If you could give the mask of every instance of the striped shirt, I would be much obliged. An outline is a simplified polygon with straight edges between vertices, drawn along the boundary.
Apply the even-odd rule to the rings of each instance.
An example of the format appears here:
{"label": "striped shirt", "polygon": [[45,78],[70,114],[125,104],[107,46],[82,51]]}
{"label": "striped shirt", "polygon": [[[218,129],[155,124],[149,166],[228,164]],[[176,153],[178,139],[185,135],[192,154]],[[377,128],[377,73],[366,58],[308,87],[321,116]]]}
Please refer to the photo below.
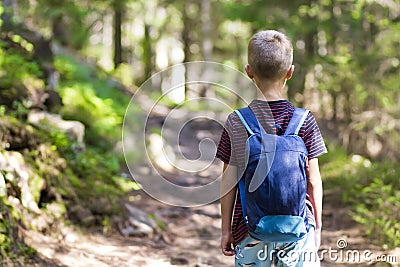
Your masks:
{"label": "striped shirt", "polygon": [[[246,140],[248,136],[246,130],[238,116],[234,112],[229,115],[224,127],[219,144],[217,149],[216,156],[225,163],[237,166],[240,170],[244,170],[245,166],[245,150]],[[264,129],[269,129],[275,125],[280,126],[276,132],[279,136],[284,133],[293,114],[295,107],[289,101],[285,100],[271,101],[267,102],[262,100],[253,100],[249,106]],[[311,159],[321,156],[327,152],[320,130],[313,115],[309,113],[298,134],[303,140],[308,151],[308,158]],[[232,234],[235,244],[239,243],[248,235],[247,227],[244,221],[239,192],[238,193],[236,199],[232,224]],[[312,212],[311,204],[307,201],[308,211],[307,217],[309,224],[315,224]]]}

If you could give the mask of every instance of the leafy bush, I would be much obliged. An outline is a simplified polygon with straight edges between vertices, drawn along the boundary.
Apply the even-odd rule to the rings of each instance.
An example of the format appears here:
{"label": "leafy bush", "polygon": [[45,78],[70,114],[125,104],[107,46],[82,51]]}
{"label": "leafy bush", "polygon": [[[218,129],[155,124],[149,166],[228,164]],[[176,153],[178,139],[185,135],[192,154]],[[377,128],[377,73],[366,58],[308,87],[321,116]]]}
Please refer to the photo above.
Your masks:
{"label": "leafy bush", "polygon": [[[120,200],[126,191],[139,188],[139,186],[120,176],[121,158],[113,152],[115,143],[120,140],[123,117],[130,99],[120,91],[105,73],[67,56],[57,56],[55,66],[62,76],[57,89],[63,98],[64,107],[63,111],[64,118],[78,120],[86,125],[86,148],[84,149],[68,137],[64,132],[48,127],[36,127],[27,124],[25,118],[31,106],[28,102],[29,88],[36,87],[31,82],[40,82],[40,88],[44,85],[38,65],[31,57],[29,53],[25,54],[8,48],[0,50],[0,105],[1,127],[3,131],[0,135],[6,145],[0,147],[0,149],[16,150],[23,155],[24,161],[35,177],[39,177],[43,181],[37,189],[34,200],[43,213],[48,215],[54,211],[54,207],[58,207],[59,216],[54,216],[54,223],[48,224],[55,230],[56,220],[66,219],[66,214],[71,215],[75,210],[75,215],[84,209],[94,220],[89,222],[107,225],[108,216],[120,214],[122,207]],[[8,203],[7,197],[19,198],[18,191],[8,190],[10,186],[9,181],[0,179],[0,260],[9,259],[23,255],[29,257],[36,252],[25,245],[19,234],[18,227],[22,224],[29,228],[36,228],[25,218],[30,211],[22,209],[21,215],[16,213],[17,209]],[[77,216],[77,223],[84,223],[84,218]],[[26,45],[22,39],[15,40]],[[15,146],[8,145],[13,141]],[[1,179],[4,173],[0,172]],[[11,121],[16,123],[5,123]]]}
{"label": "leafy bush", "polygon": [[123,117],[130,100],[125,94],[118,89],[105,73],[88,66],[81,64],[71,57],[67,56],[57,56],[55,62],[55,67],[60,73],[61,81],[57,89],[62,97],[64,105],[62,112],[64,117],[68,119],[78,120],[84,123],[87,129],[85,141],[91,145],[98,147],[111,148],[121,137]]}
{"label": "leafy bush", "polygon": [[[26,86],[28,83],[31,88],[33,84],[43,84],[39,78],[41,72],[38,64],[32,60],[31,55],[27,53],[26,54],[22,53],[14,48],[7,47],[8,44],[0,40],[0,105],[4,105],[9,108],[16,109],[16,103],[23,103],[27,106],[31,105],[27,99],[30,93]],[[20,41],[24,41],[19,36]]]}
{"label": "leafy bush", "polygon": [[121,128],[123,117],[115,111],[113,105],[114,101],[110,98],[103,99],[97,96],[94,90],[93,85],[81,83],[63,87],[61,94],[64,103],[63,114],[66,119],[71,119],[81,121],[86,126],[87,132],[86,130],[87,135],[85,139],[89,144],[96,146],[103,146],[107,145],[104,141],[111,143],[117,140],[121,135]]}
{"label": "leafy bush", "polygon": [[344,201],[352,205],[352,216],[355,221],[365,226],[366,234],[376,243],[385,248],[392,248],[400,246],[400,214],[398,211],[398,203],[400,203],[400,182],[398,175],[400,172],[400,166],[393,162],[373,162],[359,155],[348,155],[341,149],[336,146],[329,146],[329,154],[321,159],[321,171],[324,178],[324,183],[326,188],[335,188],[340,190]]}
{"label": "leafy bush", "polygon": [[353,197],[347,197],[348,201],[354,205],[353,218],[358,222],[362,224],[366,227],[366,233],[373,238],[373,240],[381,245],[385,248],[394,248],[400,246],[400,216],[398,204],[400,203],[400,184],[398,175],[400,172],[400,167],[394,163],[373,163],[369,169],[360,169],[358,183],[349,192]]}
{"label": "leafy bush", "polygon": [[0,76],[0,88],[3,89],[12,87],[19,84],[27,78],[32,76],[36,77],[41,75],[40,69],[37,63],[32,60],[30,54],[24,54],[12,48],[7,48],[7,51],[4,47],[7,45],[3,42],[0,42],[0,70],[1,68]]}
{"label": "leafy bush", "polygon": [[[119,174],[120,163],[117,157],[111,153],[100,152],[93,147],[88,147],[83,150],[76,146],[75,142],[71,141],[69,137],[64,133],[57,130],[52,130],[46,137],[47,141],[52,145],[52,150],[55,157],[63,157],[68,165],[63,165],[60,171],[61,179],[54,179],[54,176],[49,173],[43,173],[44,176],[53,176],[48,179],[56,188],[65,188],[61,193],[66,199],[72,200],[72,204],[78,204],[86,207],[94,214],[103,216],[116,214],[120,212],[121,206],[119,202],[125,191],[116,180],[123,179]],[[51,165],[51,162],[46,162],[46,159],[42,159],[40,164]],[[68,184],[72,188],[68,189]],[[55,161],[50,158],[49,161]],[[102,203],[105,205],[98,205]]]}

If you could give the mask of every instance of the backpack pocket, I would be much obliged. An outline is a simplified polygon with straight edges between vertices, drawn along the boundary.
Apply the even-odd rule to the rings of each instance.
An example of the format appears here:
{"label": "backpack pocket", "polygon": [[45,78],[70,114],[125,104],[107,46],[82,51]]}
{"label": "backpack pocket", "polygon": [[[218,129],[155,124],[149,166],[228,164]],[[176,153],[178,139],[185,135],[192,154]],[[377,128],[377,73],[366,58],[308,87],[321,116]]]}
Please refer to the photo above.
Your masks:
{"label": "backpack pocket", "polygon": [[250,231],[250,235],[254,238],[260,240],[268,242],[294,242],[299,240],[303,238],[307,233],[306,226],[303,218],[299,216],[283,215],[275,215],[271,216],[266,216],[262,217],[258,223],[254,231]]}

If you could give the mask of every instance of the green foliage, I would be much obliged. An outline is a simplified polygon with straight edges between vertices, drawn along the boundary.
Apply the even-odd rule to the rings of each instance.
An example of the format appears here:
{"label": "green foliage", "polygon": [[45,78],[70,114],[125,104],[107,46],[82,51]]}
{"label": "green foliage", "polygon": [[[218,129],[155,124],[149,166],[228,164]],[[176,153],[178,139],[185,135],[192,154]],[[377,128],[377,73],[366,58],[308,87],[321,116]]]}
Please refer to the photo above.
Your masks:
{"label": "green foliage", "polygon": [[[30,55],[21,53],[21,52],[11,48],[6,49],[6,43],[1,41],[0,44],[0,90],[9,89],[22,84],[25,80],[31,77],[37,77],[41,75],[40,69],[37,63],[32,60]],[[14,38],[17,42],[21,42],[24,40],[18,36],[18,38]]]}
{"label": "green foliage", "polygon": [[105,217],[102,222],[102,228],[103,226],[102,233],[106,235],[110,233],[112,229],[112,226],[110,222],[109,217]]}
{"label": "green foliage", "polygon": [[165,222],[161,220],[156,216],[153,214],[149,214],[149,218],[153,220],[157,223],[157,227],[164,231],[167,229],[167,226]]}
{"label": "green foliage", "polygon": [[22,101],[14,100],[12,103],[11,109],[8,110],[8,114],[13,117],[20,119],[26,118],[30,110],[28,108],[29,104],[27,101],[23,100]]}
{"label": "green foliage", "polygon": [[88,17],[93,11],[93,7],[89,4],[93,1],[84,2],[80,1],[64,1],[42,0],[38,0],[33,3],[22,1],[18,1],[18,13],[14,14],[16,21],[23,21],[27,17],[31,18],[35,25],[48,35],[49,31],[53,31],[53,38],[63,44],[76,49],[81,49],[86,43],[89,37],[90,22]]}
{"label": "green foliage", "polygon": [[98,141],[108,139],[110,143],[116,140],[120,135],[118,131],[122,122],[122,116],[116,113],[115,109],[113,107],[113,99],[109,98],[102,99],[96,95],[92,84],[86,83],[78,83],[73,85],[64,87],[61,90],[61,94],[65,105],[62,111],[65,118],[81,121],[87,126],[87,134],[86,141],[91,144],[98,145]]}
{"label": "green foliage", "polygon": [[83,122],[87,128],[85,139],[88,144],[98,147],[108,148],[121,138],[123,117],[129,102],[129,98],[120,91],[103,72],[96,73],[92,68],[79,63],[71,57],[65,56],[58,56],[55,61],[55,67],[60,72],[61,78],[60,84],[57,89],[60,93],[63,99],[64,107],[62,111],[65,118],[76,120]]}
{"label": "green foliage", "polygon": [[324,178],[324,184],[326,188],[334,188],[342,192],[343,200],[352,205],[352,216],[355,221],[361,224],[365,227],[367,233],[375,243],[386,248],[394,248],[400,245],[398,237],[400,234],[400,215],[398,212],[398,204],[400,201],[400,180],[397,178],[400,171],[398,164],[390,162],[372,162],[358,155],[347,156],[344,150],[334,146],[330,146],[328,155],[323,157],[321,161],[321,171]]}
{"label": "green foliage", "polygon": [[0,263],[1,265],[3,260],[12,260],[21,256],[28,258],[35,254],[36,252],[35,250],[24,244],[22,239],[18,232],[17,220],[12,214],[16,212],[4,197],[0,197],[0,254]]}
{"label": "green foliage", "polygon": [[48,140],[49,140],[52,146],[51,147],[52,151],[57,150],[62,154],[65,154],[72,153],[72,148],[74,144],[71,141],[71,140],[65,133],[58,130],[51,130],[48,136]]}
{"label": "green foliage", "polygon": [[138,183],[130,179],[119,176],[113,176],[113,179],[116,184],[125,192],[127,192],[139,190],[142,188]]}
{"label": "green foliage", "polygon": [[[138,184],[120,176],[121,156],[113,152],[114,146],[121,138],[123,116],[130,99],[118,89],[118,85],[104,72],[77,60],[72,56],[57,56],[54,63],[56,69],[60,74],[60,82],[57,89],[62,97],[64,106],[62,111],[64,118],[82,121],[86,127],[86,148],[72,140],[62,131],[55,130],[44,122],[39,128],[26,124],[26,116],[30,111],[32,104],[28,97],[33,95],[38,104],[42,104],[41,95],[36,89],[44,87],[45,81],[37,61],[43,48],[35,47],[20,36],[13,33],[3,33],[0,45],[0,112],[3,129],[5,120],[17,121],[13,128],[0,134],[2,138],[6,136],[4,143],[14,141],[18,146],[1,146],[1,149],[20,149],[16,154],[21,157],[29,172],[29,188],[23,188],[33,194],[33,200],[43,213],[40,215],[52,217],[51,226],[57,228],[57,223],[68,218],[78,224],[102,224],[105,232],[109,232],[112,226],[108,218],[114,215],[122,213],[120,201],[126,191],[140,188]],[[56,25],[64,27],[63,33],[70,33],[63,37],[68,39],[67,44],[75,48],[82,48],[89,35],[85,18],[91,11],[81,7],[86,4],[77,1],[67,2],[40,0],[35,3],[35,9],[31,10],[21,1],[15,4],[19,13],[11,19],[17,24],[13,25],[18,33],[18,15],[26,15],[27,19],[35,24],[39,21],[40,29],[48,35],[49,27]],[[36,217],[23,207],[13,207],[7,203],[6,197],[13,197],[16,201],[21,200],[22,189],[5,178],[9,174],[0,172],[0,266],[3,259],[13,259],[22,255],[29,257],[36,252],[25,245],[19,234],[18,229],[21,225],[34,229],[27,218]],[[84,210],[90,219],[80,216]],[[53,37],[63,44],[63,38]],[[41,67],[45,69],[54,67],[47,65]],[[122,75],[127,71],[128,67],[124,67]]]}
{"label": "green foliage", "polygon": [[[347,183],[351,183],[353,176],[357,175],[358,168],[365,165],[369,165],[362,160],[359,160],[358,156],[355,157],[353,161],[350,156],[348,156],[345,150],[333,142],[328,144],[328,154],[323,156],[319,161],[321,166],[321,172],[323,173],[324,183],[328,188],[333,188],[337,186],[338,179],[340,179],[340,186],[346,188],[348,187]],[[343,175],[344,172],[347,175]]]}
{"label": "green foliage", "polygon": [[[398,213],[398,204],[400,200],[400,187],[396,186],[392,183],[385,183],[379,178],[375,178],[371,183],[365,186],[357,185],[351,193],[358,192],[351,201],[355,203],[355,209],[353,213],[353,218],[358,222],[366,226],[366,233],[372,237],[377,242],[385,248],[394,248],[400,246],[400,241],[398,238],[400,235],[400,217]],[[397,175],[393,182],[397,182],[398,178]]]}
{"label": "green foliage", "polygon": [[[71,141],[69,137],[64,133],[56,130],[52,130],[45,138],[51,145],[52,157],[62,156],[68,165],[61,164],[59,168],[59,172],[49,172],[49,169],[44,166],[45,172],[41,174],[48,178],[48,181],[57,188],[64,187],[64,190],[60,191],[61,195],[65,198],[70,199],[75,199],[79,205],[85,206],[94,214],[103,216],[117,214],[120,210],[120,199],[125,191],[125,187],[120,186],[115,177],[119,177],[119,169],[120,163],[117,157],[113,154],[100,151],[93,147],[88,147],[84,149],[78,147],[76,142]],[[59,175],[64,172],[61,179],[54,179],[56,175]],[[51,159],[50,162],[40,163],[42,165],[51,164]],[[97,205],[102,202],[104,205]]]}
{"label": "green foliage", "polygon": [[383,162],[381,163],[375,162],[368,168],[363,168],[358,170],[356,182],[352,188],[347,193],[346,200],[354,205],[355,209],[353,213],[353,218],[358,222],[366,226],[367,234],[371,236],[375,242],[381,245],[385,248],[392,248],[400,246],[400,241],[398,237],[400,234],[400,215],[398,212],[398,204],[400,201],[400,182],[398,175],[400,168],[397,164],[389,162]]}
{"label": "green foliage", "polygon": [[0,41],[0,105],[4,105],[1,109],[4,111],[0,113],[6,114],[6,107],[11,115],[20,119],[24,119],[29,111],[28,108],[32,105],[32,101],[28,99],[31,93],[27,88],[42,87],[44,83],[39,78],[42,74],[42,73],[37,62],[33,61],[32,56],[30,53],[33,45],[18,35],[12,35],[8,41],[9,42]]}
{"label": "green foliage", "polygon": [[117,68],[112,71],[112,75],[118,79],[122,84],[129,87],[134,86],[134,78],[135,74],[133,68],[129,64],[125,63],[121,63]]}
{"label": "green foliage", "polygon": [[[104,216],[110,216],[121,213],[121,198],[126,190],[139,189],[138,185],[120,177],[120,157],[111,151],[115,143],[120,140],[122,121],[129,98],[120,91],[104,72],[88,66],[68,56],[58,56],[55,62],[55,66],[62,76],[58,89],[63,99],[64,107],[63,112],[64,118],[82,121],[86,127],[86,148],[82,148],[77,142],[73,141],[62,131],[53,129],[43,121],[41,129],[30,127],[34,133],[31,137],[36,141],[30,145],[25,152],[24,160],[32,169],[35,178],[44,179],[47,190],[52,192],[50,199],[39,201],[40,188],[34,195],[36,203],[44,210],[53,207],[54,202],[67,207],[67,211],[59,211],[58,219],[64,219],[66,213],[71,214],[71,208],[85,209],[97,220],[93,223],[107,222]],[[8,81],[9,86],[23,86],[24,79],[39,76],[38,67],[34,61],[30,62],[28,58],[20,55],[16,52],[10,55],[2,50],[2,61]],[[13,101],[11,107],[1,106],[1,113],[11,119],[16,119],[21,124],[29,111],[29,104],[25,100],[15,101],[16,95],[9,97]],[[2,248],[8,247],[9,242],[13,243],[14,239],[9,237],[10,232],[3,233],[1,239],[10,238],[3,242]],[[77,216],[74,221],[80,223],[86,223]],[[17,215],[8,214],[13,221]],[[18,72],[15,63],[22,66]],[[2,250],[9,255],[10,251]]]}
{"label": "green foliage", "polygon": [[54,65],[54,66],[60,73],[61,82],[74,82],[91,81],[92,71],[87,67],[83,65],[79,64],[79,62],[71,57],[66,55],[59,55],[55,58]]}

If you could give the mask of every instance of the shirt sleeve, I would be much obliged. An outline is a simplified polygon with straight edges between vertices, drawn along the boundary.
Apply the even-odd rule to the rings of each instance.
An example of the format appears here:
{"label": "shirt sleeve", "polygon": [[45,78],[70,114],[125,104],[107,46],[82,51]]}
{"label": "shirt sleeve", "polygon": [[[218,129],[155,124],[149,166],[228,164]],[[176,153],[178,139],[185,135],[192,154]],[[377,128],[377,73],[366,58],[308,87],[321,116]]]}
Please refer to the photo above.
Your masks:
{"label": "shirt sleeve", "polygon": [[299,133],[300,137],[302,137],[305,143],[306,147],[308,151],[308,157],[309,159],[316,158],[328,152],[327,151],[327,150],[319,128],[315,119],[315,118],[311,112],[307,116],[306,120]]}
{"label": "shirt sleeve", "polygon": [[231,141],[228,133],[226,129],[224,128],[221,135],[220,141],[217,148],[216,157],[217,158],[224,162],[224,163],[229,164],[231,159]]}
{"label": "shirt sleeve", "polygon": [[[246,137],[246,130],[241,124],[240,119],[237,123],[238,118],[236,113],[232,112],[228,117],[224,126],[221,136],[219,144],[217,148],[216,157],[222,161],[227,164],[238,166],[238,152],[234,147],[232,142],[238,142],[238,137],[240,141],[243,139],[242,134],[242,130]],[[235,131],[232,130],[235,129]]]}

